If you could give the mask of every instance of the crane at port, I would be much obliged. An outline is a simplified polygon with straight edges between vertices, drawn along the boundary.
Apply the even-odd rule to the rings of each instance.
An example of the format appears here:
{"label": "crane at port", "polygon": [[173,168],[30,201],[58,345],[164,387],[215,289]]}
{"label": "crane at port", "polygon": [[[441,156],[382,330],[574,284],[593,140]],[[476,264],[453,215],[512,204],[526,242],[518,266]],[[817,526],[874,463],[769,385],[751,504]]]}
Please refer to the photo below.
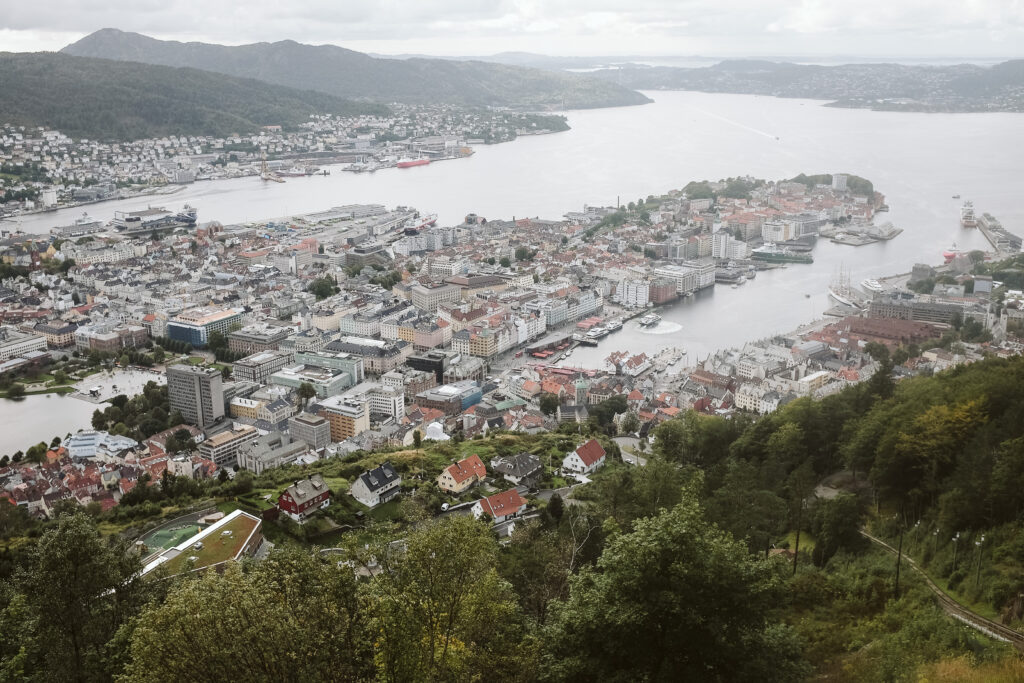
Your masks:
{"label": "crane at port", "polygon": [[267,162],[267,156],[266,151],[264,148],[261,152],[261,165],[260,176],[262,180],[284,183],[284,179],[269,170]]}

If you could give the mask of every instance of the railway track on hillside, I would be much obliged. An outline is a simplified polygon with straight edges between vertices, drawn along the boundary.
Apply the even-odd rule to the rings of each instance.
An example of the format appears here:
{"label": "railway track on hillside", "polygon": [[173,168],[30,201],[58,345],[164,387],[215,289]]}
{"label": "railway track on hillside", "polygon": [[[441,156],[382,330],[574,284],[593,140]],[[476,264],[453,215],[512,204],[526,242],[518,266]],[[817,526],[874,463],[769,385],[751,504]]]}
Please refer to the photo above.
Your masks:
{"label": "railway track on hillside", "polygon": [[[923,578],[927,586],[936,597],[941,608],[949,615],[991,638],[1012,644],[1019,652],[1024,652],[1024,635],[1004,625],[977,614],[964,606],[951,597],[936,584],[931,579],[917,564],[914,560],[904,554],[903,559],[913,570]],[[862,530],[861,535],[893,555],[897,555],[898,551],[890,545]]]}

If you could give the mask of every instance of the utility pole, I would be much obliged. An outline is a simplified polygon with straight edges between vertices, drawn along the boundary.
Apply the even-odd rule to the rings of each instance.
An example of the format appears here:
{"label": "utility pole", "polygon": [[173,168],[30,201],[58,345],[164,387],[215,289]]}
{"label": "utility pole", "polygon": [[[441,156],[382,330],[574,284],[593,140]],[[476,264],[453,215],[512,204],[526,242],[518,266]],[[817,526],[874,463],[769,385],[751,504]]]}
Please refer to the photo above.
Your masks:
{"label": "utility pole", "polygon": [[793,564],[793,576],[796,576],[798,562],[799,552],[800,535],[803,503],[803,498],[799,502],[798,514],[796,528],[796,533]]}
{"label": "utility pole", "polygon": [[902,558],[902,547],[904,531],[904,527],[901,523],[900,527],[900,531],[895,578],[895,593],[898,598],[899,595],[899,589],[900,573]]}
{"label": "utility pole", "polygon": [[980,583],[980,575],[982,564],[983,553],[984,549],[983,546],[985,539],[984,533],[976,543],[975,543],[979,550],[978,557],[978,565],[976,575],[976,581],[975,586],[978,587]]}

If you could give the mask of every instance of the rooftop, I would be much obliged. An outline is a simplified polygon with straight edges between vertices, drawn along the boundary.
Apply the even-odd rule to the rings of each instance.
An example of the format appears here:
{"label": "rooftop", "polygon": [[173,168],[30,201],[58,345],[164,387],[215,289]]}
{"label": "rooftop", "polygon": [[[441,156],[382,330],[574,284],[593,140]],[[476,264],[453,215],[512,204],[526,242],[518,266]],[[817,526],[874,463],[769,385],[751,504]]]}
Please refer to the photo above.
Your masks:
{"label": "rooftop", "polygon": [[171,576],[181,572],[187,562],[191,560],[195,570],[236,559],[240,556],[248,541],[259,529],[261,522],[258,518],[241,510],[236,510],[211,526],[163,553],[143,568],[143,575],[163,564]]}

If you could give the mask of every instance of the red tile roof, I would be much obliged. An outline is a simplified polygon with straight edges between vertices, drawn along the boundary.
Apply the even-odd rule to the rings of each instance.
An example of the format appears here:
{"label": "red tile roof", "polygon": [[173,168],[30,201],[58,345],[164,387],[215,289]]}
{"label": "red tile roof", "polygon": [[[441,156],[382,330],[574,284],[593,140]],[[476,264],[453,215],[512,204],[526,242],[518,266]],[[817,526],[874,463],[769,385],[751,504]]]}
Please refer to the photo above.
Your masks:
{"label": "red tile roof", "polygon": [[596,439],[592,439],[577,448],[576,453],[587,467],[593,465],[606,455],[605,450]]}
{"label": "red tile roof", "polygon": [[492,517],[502,517],[512,515],[517,513],[526,505],[526,501],[522,498],[516,489],[511,489],[507,491],[483,498],[480,502],[484,511]]}
{"label": "red tile roof", "polygon": [[460,483],[474,476],[481,480],[486,477],[486,469],[479,456],[474,454],[446,468],[456,483]]}

